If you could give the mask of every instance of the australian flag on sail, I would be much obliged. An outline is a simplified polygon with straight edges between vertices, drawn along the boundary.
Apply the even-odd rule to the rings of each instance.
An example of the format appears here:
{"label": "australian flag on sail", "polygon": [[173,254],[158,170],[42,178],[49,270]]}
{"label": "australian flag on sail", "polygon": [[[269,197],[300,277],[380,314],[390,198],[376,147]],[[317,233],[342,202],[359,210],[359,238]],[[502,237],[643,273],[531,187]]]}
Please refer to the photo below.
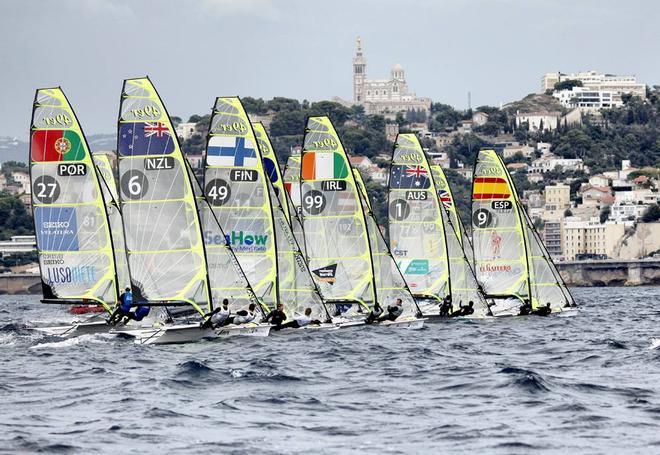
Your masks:
{"label": "australian flag on sail", "polygon": [[391,188],[400,189],[428,189],[430,186],[430,181],[428,173],[426,169],[420,166],[397,165],[393,165],[391,170],[390,183]]}
{"label": "australian flag on sail", "polygon": [[158,122],[135,122],[133,123],[122,123],[119,127],[119,153],[124,156],[147,155],[161,155],[173,153],[175,146],[174,139],[171,134],[169,129],[166,124]]}
{"label": "australian flag on sail", "polygon": [[254,167],[258,165],[255,148],[251,140],[241,137],[212,136],[209,141],[207,151],[207,165],[212,166],[243,167]]}

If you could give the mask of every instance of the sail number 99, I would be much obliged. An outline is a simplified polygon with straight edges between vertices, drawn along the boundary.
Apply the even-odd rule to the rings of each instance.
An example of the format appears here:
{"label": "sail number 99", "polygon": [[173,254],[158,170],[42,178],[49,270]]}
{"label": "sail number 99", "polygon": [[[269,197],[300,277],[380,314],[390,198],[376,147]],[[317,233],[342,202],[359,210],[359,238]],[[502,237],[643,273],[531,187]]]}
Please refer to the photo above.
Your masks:
{"label": "sail number 99", "polygon": [[325,210],[326,204],[326,200],[325,196],[321,191],[315,190],[310,190],[303,195],[302,202],[303,207],[306,212],[312,215],[317,215],[321,213]]}
{"label": "sail number 99", "polygon": [[206,185],[205,189],[205,193],[211,205],[216,206],[221,206],[225,205],[231,196],[231,189],[227,181],[218,178],[212,180]]}

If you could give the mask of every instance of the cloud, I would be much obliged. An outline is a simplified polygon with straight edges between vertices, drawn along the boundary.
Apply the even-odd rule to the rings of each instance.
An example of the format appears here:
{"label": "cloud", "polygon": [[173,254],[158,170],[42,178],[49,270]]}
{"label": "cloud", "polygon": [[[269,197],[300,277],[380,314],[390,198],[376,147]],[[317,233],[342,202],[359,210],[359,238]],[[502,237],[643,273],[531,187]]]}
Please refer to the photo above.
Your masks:
{"label": "cloud", "polygon": [[272,0],[201,0],[200,5],[202,10],[223,16],[227,15],[246,14],[252,14],[256,16],[264,18],[275,19],[278,15],[278,11]]}

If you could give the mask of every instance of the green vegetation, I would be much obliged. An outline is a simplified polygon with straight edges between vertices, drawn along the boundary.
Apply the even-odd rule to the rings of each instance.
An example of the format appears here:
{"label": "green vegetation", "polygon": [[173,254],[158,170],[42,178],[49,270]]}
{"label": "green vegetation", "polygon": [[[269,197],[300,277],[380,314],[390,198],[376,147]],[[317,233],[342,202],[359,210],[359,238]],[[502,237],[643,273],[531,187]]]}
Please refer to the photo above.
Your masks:
{"label": "green vegetation", "polygon": [[582,87],[583,85],[582,81],[578,80],[567,80],[559,82],[558,82],[554,84],[554,90],[557,91],[566,90],[570,90],[574,87]]}
{"label": "green vegetation", "polygon": [[8,194],[4,192],[0,192],[0,240],[7,240],[14,235],[29,235],[34,233],[32,218],[19,198]]}

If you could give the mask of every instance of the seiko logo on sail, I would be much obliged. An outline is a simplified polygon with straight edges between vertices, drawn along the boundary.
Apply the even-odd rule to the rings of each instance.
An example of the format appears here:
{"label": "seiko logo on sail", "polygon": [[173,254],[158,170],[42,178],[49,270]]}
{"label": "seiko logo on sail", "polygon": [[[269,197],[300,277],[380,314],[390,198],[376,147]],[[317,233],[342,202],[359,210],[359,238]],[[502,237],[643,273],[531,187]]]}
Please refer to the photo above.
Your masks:
{"label": "seiko logo on sail", "polygon": [[230,176],[230,180],[239,182],[244,181],[248,182],[257,181],[258,175],[256,170],[248,170],[240,169],[238,170],[231,170]]}
{"label": "seiko logo on sail", "polygon": [[166,170],[174,168],[174,157],[156,157],[154,158],[145,158],[144,162],[144,166],[145,170],[151,171],[156,170]]}
{"label": "seiko logo on sail", "polygon": [[408,200],[418,200],[423,201],[427,200],[427,195],[428,193],[424,191],[406,191],[405,196],[407,201]]}
{"label": "seiko logo on sail", "polygon": [[134,118],[146,118],[144,117],[152,118],[156,118],[160,117],[160,110],[154,105],[150,106],[146,106],[142,108],[132,109],[129,111]]}
{"label": "seiko logo on sail", "polygon": [[312,141],[312,149],[315,150],[329,149],[333,149],[337,148],[338,144],[337,143],[334,139],[330,138],[328,138],[318,141]]}
{"label": "seiko logo on sail", "polygon": [[346,181],[340,180],[331,180],[327,181],[322,181],[322,190],[325,191],[344,191],[348,188],[347,187]]}
{"label": "seiko logo on sail", "polygon": [[51,117],[44,117],[42,118],[42,122],[47,126],[63,125],[67,126],[72,123],[71,122],[71,121],[67,115],[63,114],[58,114],[58,115]]}
{"label": "seiko logo on sail", "polygon": [[83,176],[87,174],[87,166],[81,162],[77,164],[58,164],[57,169],[57,174],[60,176]]}

